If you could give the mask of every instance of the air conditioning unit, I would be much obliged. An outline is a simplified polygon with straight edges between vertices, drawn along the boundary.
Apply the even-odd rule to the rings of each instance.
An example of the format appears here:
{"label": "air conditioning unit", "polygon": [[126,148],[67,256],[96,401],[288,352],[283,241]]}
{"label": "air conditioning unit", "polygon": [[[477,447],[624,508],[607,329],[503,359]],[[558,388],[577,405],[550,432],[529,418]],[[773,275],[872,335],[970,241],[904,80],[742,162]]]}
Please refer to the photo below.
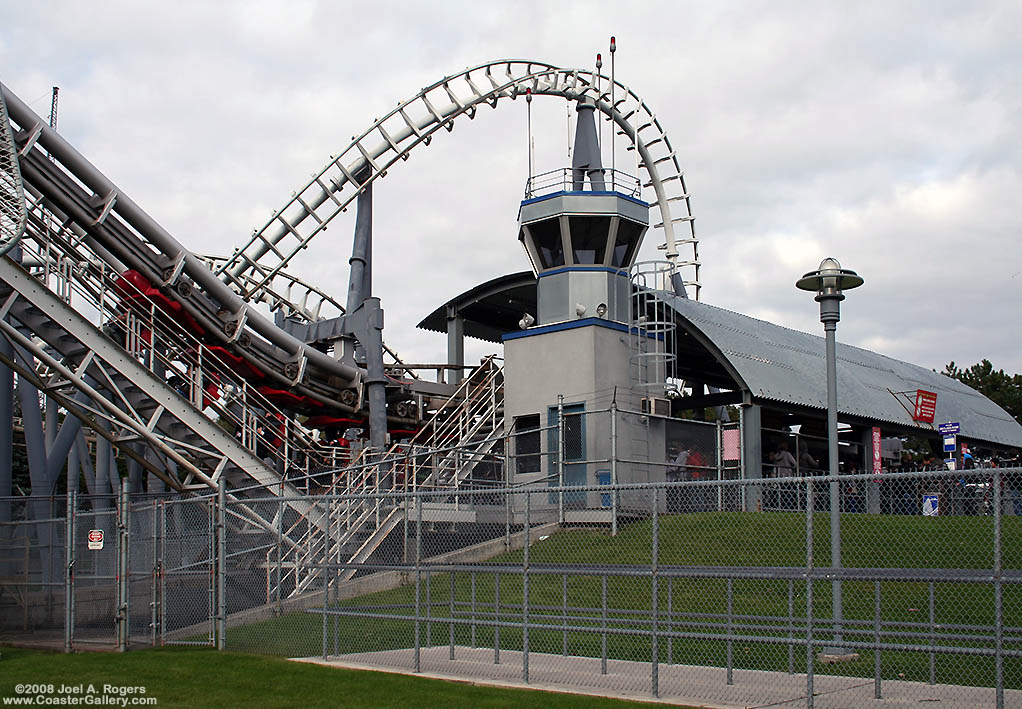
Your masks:
{"label": "air conditioning unit", "polygon": [[645,414],[664,417],[669,417],[671,414],[671,401],[665,398],[649,397],[643,397],[641,401],[641,412]]}

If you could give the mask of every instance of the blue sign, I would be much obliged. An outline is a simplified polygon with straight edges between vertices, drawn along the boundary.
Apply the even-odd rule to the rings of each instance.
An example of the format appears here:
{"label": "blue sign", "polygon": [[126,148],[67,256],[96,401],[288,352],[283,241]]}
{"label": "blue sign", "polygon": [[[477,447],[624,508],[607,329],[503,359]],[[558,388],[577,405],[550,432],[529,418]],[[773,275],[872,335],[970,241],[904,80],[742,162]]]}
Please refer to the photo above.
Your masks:
{"label": "blue sign", "polygon": [[956,437],[953,433],[948,435],[944,435],[943,440],[943,451],[947,453],[956,451]]}
{"label": "blue sign", "polygon": [[957,422],[948,422],[939,424],[938,429],[940,433],[944,435],[960,433],[960,424]]}
{"label": "blue sign", "polygon": [[940,507],[939,503],[940,499],[938,494],[931,493],[929,494],[924,494],[923,499],[922,512],[924,516],[939,516],[940,512]]}

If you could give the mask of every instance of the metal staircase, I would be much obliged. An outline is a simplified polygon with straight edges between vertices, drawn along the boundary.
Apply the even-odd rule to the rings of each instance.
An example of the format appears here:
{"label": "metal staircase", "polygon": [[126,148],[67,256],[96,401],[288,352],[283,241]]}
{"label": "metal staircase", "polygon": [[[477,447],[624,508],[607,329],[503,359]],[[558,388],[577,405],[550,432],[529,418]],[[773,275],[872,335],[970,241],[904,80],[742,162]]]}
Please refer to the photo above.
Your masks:
{"label": "metal staircase", "polygon": [[[280,536],[295,540],[292,548],[277,565],[267,558],[268,598],[280,588],[283,594],[299,594],[314,588],[319,575],[313,564],[328,559],[336,563],[363,564],[405,519],[407,497],[389,496],[393,493],[422,491],[454,493],[487,485],[501,485],[503,480],[482,480],[474,476],[482,467],[499,459],[502,471],[504,438],[503,423],[504,380],[503,369],[495,355],[484,360],[411,441],[395,443],[381,456],[367,448],[337,477],[316,509],[325,517],[315,524],[299,519]],[[352,568],[339,573],[340,580],[350,580],[358,571]],[[443,494],[430,499],[442,502]]]}

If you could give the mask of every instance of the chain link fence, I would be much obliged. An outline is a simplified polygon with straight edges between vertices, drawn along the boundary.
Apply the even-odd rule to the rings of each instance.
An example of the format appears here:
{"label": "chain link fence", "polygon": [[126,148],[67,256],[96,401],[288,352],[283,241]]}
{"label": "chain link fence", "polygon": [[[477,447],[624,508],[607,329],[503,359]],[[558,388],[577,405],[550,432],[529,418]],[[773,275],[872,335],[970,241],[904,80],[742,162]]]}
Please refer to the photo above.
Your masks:
{"label": "chain link fence", "polygon": [[[1022,516],[1017,515],[1019,468],[829,476],[792,475],[743,481],[739,429],[729,424],[667,420],[658,452],[622,444],[608,459],[593,458],[588,436],[613,436],[644,417],[641,412],[616,412],[617,420],[562,408],[543,420],[517,421],[484,458],[467,449],[452,467],[450,454],[409,449],[378,467],[332,472],[333,493],[282,496],[284,488],[239,490],[208,497],[22,499],[11,502],[13,522],[0,524],[0,597],[4,638],[47,638],[64,647],[193,644],[356,665],[656,696],[697,704],[859,706],[886,700],[998,706],[1022,704]],[[882,488],[897,490],[897,504],[870,511],[846,491]],[[834,526],[829,507],[831,484],[843,493]],[[962,490],[980,491],[981,505],[960,505]],[[771,485],[791,502],[762,504]],[[373,483],[361,487],[343,482],[350,474]],[[443,481],[430,458],[452,470]],[[95,548],[94,530],[103,531],[103,548]],[[462,476],[466,464],[486,471]]]}

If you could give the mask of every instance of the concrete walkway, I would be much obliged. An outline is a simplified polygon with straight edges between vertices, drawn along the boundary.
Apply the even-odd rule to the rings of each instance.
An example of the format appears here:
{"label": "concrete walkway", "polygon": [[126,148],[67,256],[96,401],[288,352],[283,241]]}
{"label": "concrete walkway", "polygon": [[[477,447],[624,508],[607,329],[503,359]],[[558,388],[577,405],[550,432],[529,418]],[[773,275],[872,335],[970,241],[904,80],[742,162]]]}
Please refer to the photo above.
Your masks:
{"label": "concrete walkway", "polygon": [[[749,707],[806,707],[806,680],[805,675],[734,669],[732,686],[726,684],[726,670],[716,667],[660,665],[659,680],[660,697],[654,698],[651,692],[651,664],[642,662],[609,660],[606,674],[601,674],[600,658],[555,655],[533,652],[529,654],[529,684],[524,684],[522,676],[522,652],[501,650],[499,664],[495,664],[493,649],[456,646],[452,662],[449,646],[434,646],[420,650],[421,673],[414,673],[414,650],[408,649],[332,656],[325,662],[321,657],[295,658],[299,661],[351,669],[383,671],[497,687],[526,688],[687,706],[724,708]],[[869,678],[814,675],[814,707],[825,707],[903,707],[907,706],[972,707],[995,706],[994,689],[890,680],[882,682],[882,700],[874,699],[874,682]],[[1005,706],[1022,706],[1022,690],[1005,690]]]}

